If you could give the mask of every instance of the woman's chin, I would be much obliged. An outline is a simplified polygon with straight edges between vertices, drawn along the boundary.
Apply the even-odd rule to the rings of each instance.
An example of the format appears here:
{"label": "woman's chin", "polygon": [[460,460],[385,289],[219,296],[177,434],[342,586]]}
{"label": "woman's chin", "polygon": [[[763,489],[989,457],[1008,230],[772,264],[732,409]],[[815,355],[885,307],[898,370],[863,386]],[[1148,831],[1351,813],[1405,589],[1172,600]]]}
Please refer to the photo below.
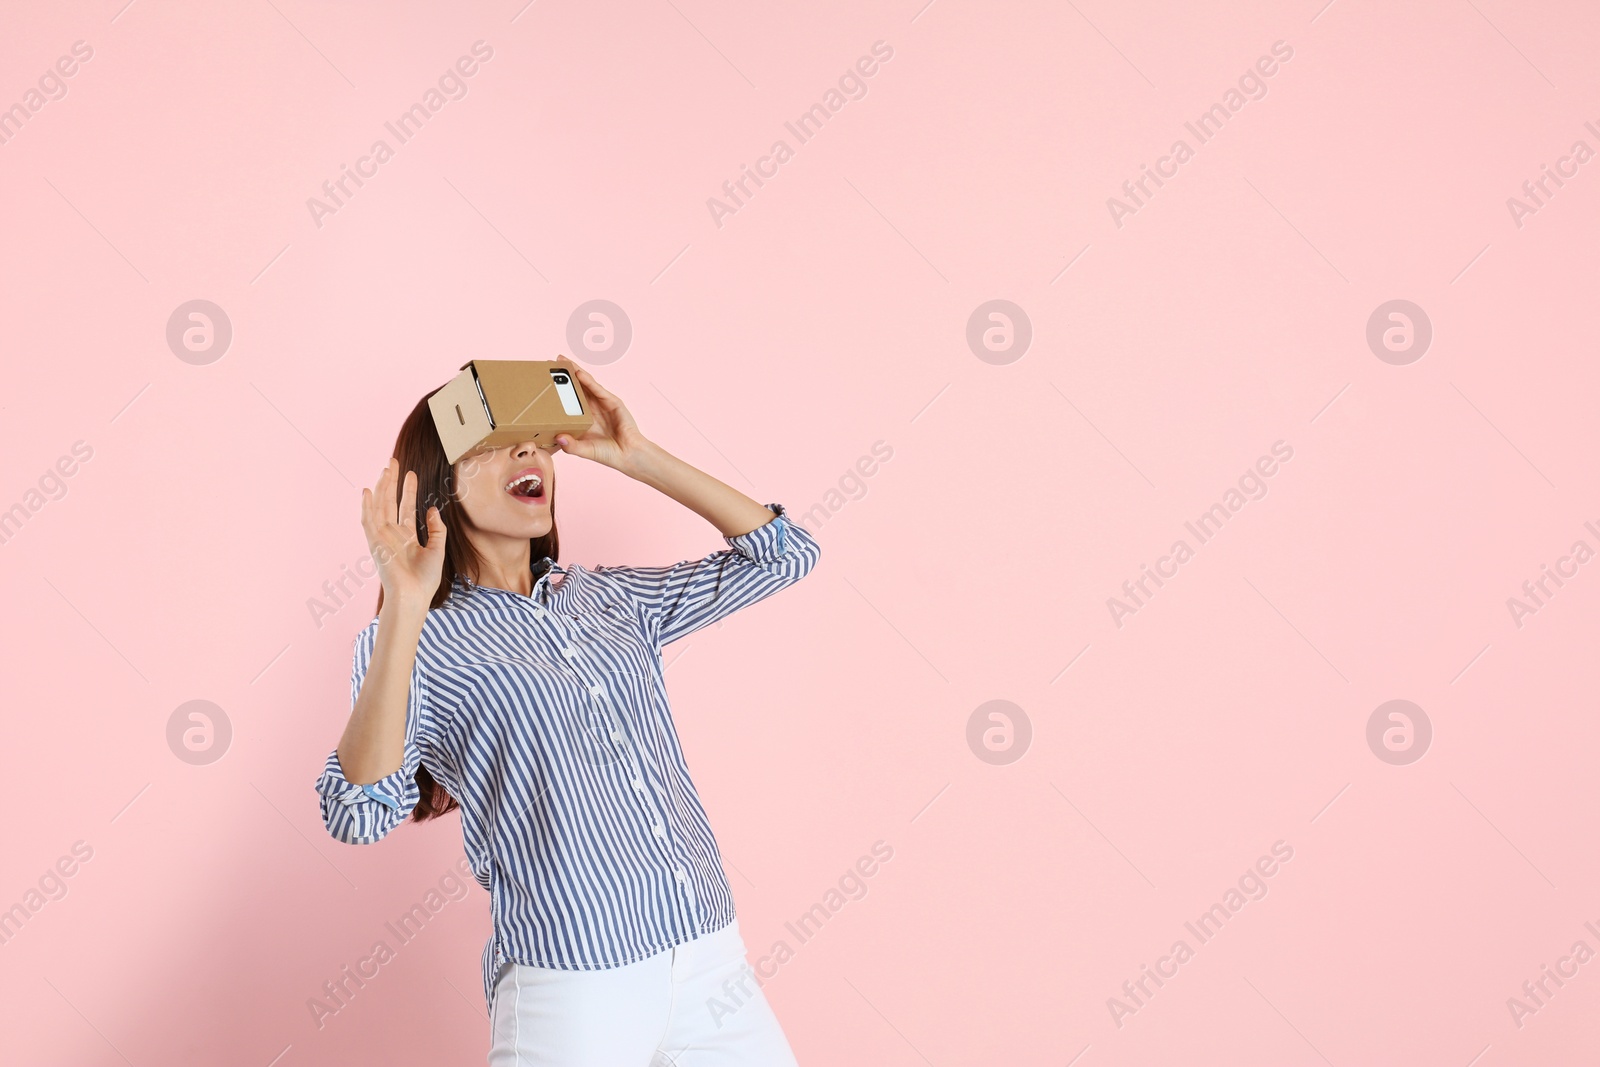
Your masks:
{"label": "woman's chin", "polygon": [[552,526],[552,521],[549,514],[546,510],[538,516],[534,516],[512,525],[509,535],[519,538],[525,537],[531,539],[548,535]]}
{"label": "woman's chin", "polygon": [[471,534],[509,542],[535,539],[548,535],[553,525],[552,517],[546,511],[539,515],[502,517],[498,515],[492,523],[474,524]]}

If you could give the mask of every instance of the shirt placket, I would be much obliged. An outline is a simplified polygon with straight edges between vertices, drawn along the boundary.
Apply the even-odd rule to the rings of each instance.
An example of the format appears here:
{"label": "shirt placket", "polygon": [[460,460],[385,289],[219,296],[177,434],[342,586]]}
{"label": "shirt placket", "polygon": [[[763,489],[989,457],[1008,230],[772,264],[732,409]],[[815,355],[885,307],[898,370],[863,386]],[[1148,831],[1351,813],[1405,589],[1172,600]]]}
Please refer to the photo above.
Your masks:
{"label": "shirt placket", "polygon": [[605,723],[613,755],[624,763],[635,798],[660,852],[672,870],[678,892],[674,900],[676,915],[684,931],[695,928],[697,904],[687,862],[675,853],[663,804],[645,780],[643,748],[630,735],[628,725],[617,709],[611,693],[585,661],[573,636],[576,629],[559,611],[536,604],[533,608],[535,618],[551,626],[560,652],[569,668],[586,690],[593,705]]}

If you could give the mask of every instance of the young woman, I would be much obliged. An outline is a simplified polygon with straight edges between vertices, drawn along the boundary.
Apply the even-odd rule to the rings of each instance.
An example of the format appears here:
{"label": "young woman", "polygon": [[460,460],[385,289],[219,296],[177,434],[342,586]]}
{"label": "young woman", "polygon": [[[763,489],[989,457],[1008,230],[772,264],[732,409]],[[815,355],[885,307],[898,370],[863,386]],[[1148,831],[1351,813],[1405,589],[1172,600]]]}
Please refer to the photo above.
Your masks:
{"label": "young woman", "polygon": [[554,454],[528,441],[447,463],[424,397],[405,421],[389,466],[362,498],[362,522],[381,580],[377,617],[355,638],[351,717],[316,786],[326,827],[337,840],[354,844],[376,842],[408,817],[420,822],[459,807],[467,859],[491,898],[493,933],[483,952],[484,989],[491,1017],[491,1066],[793,1065],[791,1049],[750,971],[717,845],[679,745],[662,672],[660,648],[800,580],[819,560],[820,546],[776,504],[763,505],[646,440],[621,400],[579,369],[596,419],[582,437],[557,436],[556,450],[609,466],[655,488],[713,523],[730,546],[703,558],[657,567],[557,566]]}

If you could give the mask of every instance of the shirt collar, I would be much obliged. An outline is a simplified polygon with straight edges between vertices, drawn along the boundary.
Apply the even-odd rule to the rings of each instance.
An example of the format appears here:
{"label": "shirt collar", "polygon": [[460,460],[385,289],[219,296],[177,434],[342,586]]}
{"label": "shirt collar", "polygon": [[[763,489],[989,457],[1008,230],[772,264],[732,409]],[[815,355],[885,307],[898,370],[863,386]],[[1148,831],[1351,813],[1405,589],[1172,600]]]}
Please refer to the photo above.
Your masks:
{"label": "shirt collar", "polygon": [[[560,576],[565,579],[569,572],[567,568],[557,564],[553,558],[547,555],[534,560],[531,566],[532,572],[539,576],[534,579],[534,587],[536,591],[541,582],[545,582],[552,574]],[[483,588],[467,578],[465,574],[457,574],[453,583],[455,587],[469,590]]]}

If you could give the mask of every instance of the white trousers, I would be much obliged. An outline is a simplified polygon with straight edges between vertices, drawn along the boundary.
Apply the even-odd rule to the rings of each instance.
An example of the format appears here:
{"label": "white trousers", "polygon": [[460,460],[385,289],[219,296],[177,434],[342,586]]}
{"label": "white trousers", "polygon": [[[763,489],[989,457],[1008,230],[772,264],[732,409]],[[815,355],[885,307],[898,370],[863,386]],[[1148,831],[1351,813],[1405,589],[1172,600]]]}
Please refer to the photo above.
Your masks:
{"label": "white trousers", "polygon": [[488,1067],[798,1067],[791,1049],[746,960],[736,919],[722,929],[633,964],[605,970],[573,971],[505,963],[496,977],[491,1021],[492,1044]]}

